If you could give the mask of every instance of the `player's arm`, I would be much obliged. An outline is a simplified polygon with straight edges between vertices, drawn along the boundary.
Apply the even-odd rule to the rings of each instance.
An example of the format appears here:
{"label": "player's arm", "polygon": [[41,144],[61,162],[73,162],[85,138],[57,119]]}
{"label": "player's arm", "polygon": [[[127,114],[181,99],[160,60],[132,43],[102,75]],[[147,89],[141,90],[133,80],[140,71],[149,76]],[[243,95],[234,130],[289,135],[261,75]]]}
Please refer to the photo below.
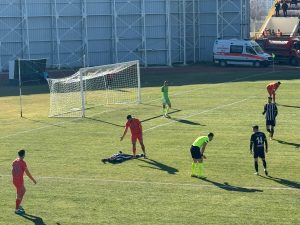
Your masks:
{"label": "player's arm", "polygon": [[31,174],[27,168],[25,170],[26,175],[33,181],[34,184],[38,183],[36,181]]}
{"label": "player's arm", "polygon": [[267,154],[268,150],[268,144],[266,136],[264,140],[265,146],[265,151]]}
{"label": "player's arm", "polygon": [[264,106],[264,111],[262,112],[263,116],[266,112],[267,110],[267,105]]}
{"label": "player's arm", "polygon": [[253,136],[251,136],[250,143],[250,154],[252,154],[253,144]]}
{"label": "player's arm", "polygon": [[275,116],[276,118],[278,114],[278,110],[276,104],[275,106]]}
{"label": "player's arm", "polygon": [[120,141],[122,141],[126,134],[128,130],[128,126],[126,126],[124,130],[123,134],[120,138]]}
{"label": "player's arm", "polygon": [[204,154],[207,144],[208,143],[204,143],[201,148],[201,154],[202,154],[204,159],[206,159],[206,156]]}

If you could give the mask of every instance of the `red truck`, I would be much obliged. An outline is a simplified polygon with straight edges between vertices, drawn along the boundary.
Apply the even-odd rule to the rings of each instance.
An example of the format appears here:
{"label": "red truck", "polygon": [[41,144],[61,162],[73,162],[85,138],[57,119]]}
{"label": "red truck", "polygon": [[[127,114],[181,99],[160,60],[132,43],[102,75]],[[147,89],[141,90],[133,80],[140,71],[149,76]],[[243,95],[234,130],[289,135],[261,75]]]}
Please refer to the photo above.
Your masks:
{"label": "red truck", "polygon": [[275,55],[275,59],[273,59],[277,62],[288,63],[292,65],[296,66],[300,64],[300,41],[299,37],[267,37],[269,38],[264,38],[255,40],[261,47],[263,50],[271,55],[273,54]]}

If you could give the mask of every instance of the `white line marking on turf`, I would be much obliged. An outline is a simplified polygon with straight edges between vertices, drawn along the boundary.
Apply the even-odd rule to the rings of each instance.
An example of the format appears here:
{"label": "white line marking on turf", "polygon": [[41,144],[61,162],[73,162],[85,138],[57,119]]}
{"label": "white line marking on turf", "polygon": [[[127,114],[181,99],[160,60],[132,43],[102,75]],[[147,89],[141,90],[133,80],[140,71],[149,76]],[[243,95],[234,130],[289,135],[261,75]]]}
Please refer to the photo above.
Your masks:
{"label": "white line marking on turf", "polygon": [[[223,105],[217,106],[217,107],[202,111],[199,112],[188,116],[183,118],[183,119],[187,119],[192,117],[195,116],[209,112],[219,109],[234,105],[245,101],[252,98],[254,98],[257,96],[252,96],[247,98],[246,98],[235,102]],[[169,125],[169,124],[179,122],[175,120],[173,120],[173,121],[161,124],[147,129],[143,131],[144,133],[151,130],[164,126]]]}
{"label": "white line marking on turf", "polygon": [[[300,191],[300,189],[291,187],[269,187],[271,186],[263,187],[257,187],[245,186],[245,187],[230,185],[223,184],[218,187],[213,184],[203,184],[183,183],[161,182],[156,181],[152,181],[130,180],[123,180],[101,179],[97,178],[67,177],[58,177],[44,176],[40,176],[42,177],[37,177],[35,178],[43,180],[69,181],[73,181],[77,182],[88,181],[96,182],[109,183],[116,183],[137,184],[153,185],[174,186],[178,186],[199,187],[209,187],[222,188],[235,191],[233,190],[240,188],[248,189],[267,190],[285,190]],[[11,177],[11,175],[0,175],[0,179],[2,177]]]}
{"label": "white line marking on turf", "polygon": [[[191,90],[175,93],[177,94],[169,95],[171,96],[175,96],[191,92],[198,90],[201,90],[211,88],[220,85],[224,85],[224,84],[233,82],[249,78],[259,76],[269,74],[274,72],[266,72],[264,73],[260,73],[243,77],[234,79],[229,81],[215,84],[210,85],[212,86],[197,88]],[[28,133],[39,130],[43,129],[60,125],[73,122],[76,121],[83,119],[81,118],[75,118],[77,119],[73,119],[44,126],[27,130],[18,132],[4,136],[0,137],[0,139],[4,139],[7,138],[21,134]],[[91,117],[93,116],[102,114],[117,111],[121,109],[119,108],[117,109],[104,111],[91,115]],[[158,98],[147,101],[146,103],[149,103],[155,101],[161,100],[161,98]],[[133,106],[127,106],[123,108],[129,108]]]}

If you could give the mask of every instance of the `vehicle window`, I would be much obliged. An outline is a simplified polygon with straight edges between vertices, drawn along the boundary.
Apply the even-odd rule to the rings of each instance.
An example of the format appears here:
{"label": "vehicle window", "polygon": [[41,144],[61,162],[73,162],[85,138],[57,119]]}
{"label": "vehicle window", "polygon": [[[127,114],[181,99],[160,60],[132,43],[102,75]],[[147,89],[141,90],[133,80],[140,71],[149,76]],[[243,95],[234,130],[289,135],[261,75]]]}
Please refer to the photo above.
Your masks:
{"label": "vehicle window", "polygon": [[300,43],[295,43],[294,46],[295,49],[300,50]]}
{"label": "vehicle window", "polygon": [[242,53],[243,51],[243,46],[233,45],[231,45],[230,48],[230,53]]}
{"label": "vehicle window", "polygon": [[259,46],[255,46],[253,47],[256,53],[260,54],[264,53],[264,52],[260,46],[258,45]]}
{"label": "vehicle window", "polygon": [[246,48],[246,52],[253,55],[256,55],[256,53],[253,49],[252,47],[247,46]]}

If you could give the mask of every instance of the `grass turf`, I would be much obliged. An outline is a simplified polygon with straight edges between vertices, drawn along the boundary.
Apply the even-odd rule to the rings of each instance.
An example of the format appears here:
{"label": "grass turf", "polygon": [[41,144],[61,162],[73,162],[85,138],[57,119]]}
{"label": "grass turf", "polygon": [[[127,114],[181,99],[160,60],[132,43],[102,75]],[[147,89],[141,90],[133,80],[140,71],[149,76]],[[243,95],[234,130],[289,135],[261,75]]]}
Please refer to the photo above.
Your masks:
{"label": "grass turf", "polygon": [[[87,110],[87,119],[69,119],[47,118],[49,95],[45,86],[24,86],[24,118],[19,118],[17,89],[13,87],[1,87],[0,136],[0,186],[0,224],[123,224],[234,224],[300,224],[299,210],[300,202],[299,166],[300,102],[300,77],[298,71],[270,72],[243,68],[238,73],[230,70],[216,73],[210,72],[189,72],[177,74],[148,74],[142,76],[142,92],[143,104],[131,106],[108,106]],[[266,84],[272,80],[280,80],[282,84],[278,91],[279,114],[275,134],[275,140],[269,142],[270,148],[267,157],[269,172],[272,177],[254,176],[253,160],[249,152],[249,141],[253,124],[258,124],[263,132],[265,120],[261,113],[267,97]],[[130,138],[128,134],[123,142],[119,141],[127,113],[131,114],[143,121],[144,139],[149,159],[131,160],[118,165],[102,164],[100,160],[120,150],[129,154],[131,149]],[[37,178],[38,184],[33,186],[25,177],[27,191],[23,204],[28,214],[22,217],[13,213],[15,192],[10,180],[11,163],[19,148],[25,148],[27,152],[26,161],[32,174]],[[207,147],[205,166],[206,181],[190,177],[191,162],[189,148],[194,139],[200,135],[205,135],[210,131],[215,133],[215,138]],[[161,118],[160,86],[166,78],[170,84],[169,93],[172,104],[171,119]],[[259,168],[262,173],[262,165],[259,161]]]}

